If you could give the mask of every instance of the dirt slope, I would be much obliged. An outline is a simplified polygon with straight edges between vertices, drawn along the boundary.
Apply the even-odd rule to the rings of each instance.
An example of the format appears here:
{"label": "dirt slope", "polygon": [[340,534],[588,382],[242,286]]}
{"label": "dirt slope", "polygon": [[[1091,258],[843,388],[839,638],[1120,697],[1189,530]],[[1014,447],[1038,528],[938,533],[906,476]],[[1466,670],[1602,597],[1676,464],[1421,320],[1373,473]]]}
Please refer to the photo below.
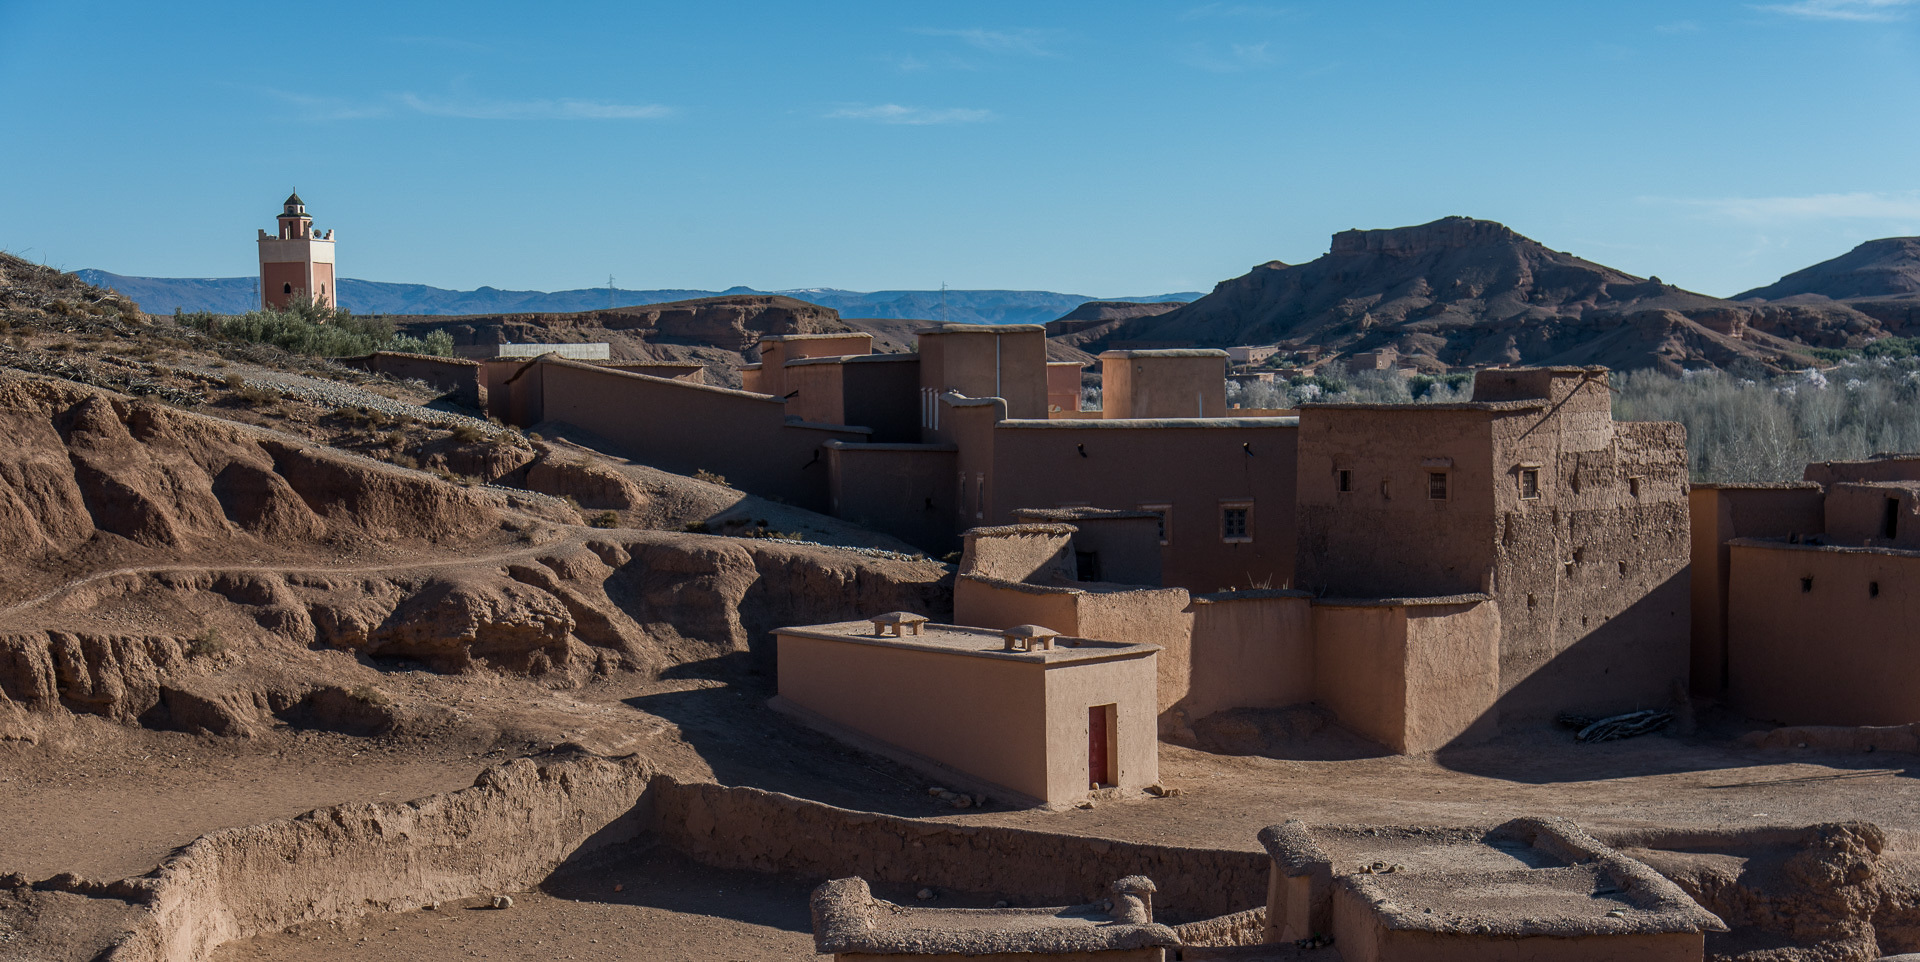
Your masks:
{"label": "dirt slope", "polygon": [[1619,367],[1720,367],[1742,357],[1773,366],[1803,365],[1806,359],[1793,353],[1807,346],[1852,347],[1885,332],[1873,318],[1839,305],[1743,305],[1679,289],[1654,278],[1640,278],[1544,246],[1494,222],[1452,217],[1416,227],[1347,231],[1334,235],[1328,254],[1302,266],[1271,262],[1217,286],[1213,293],[1172,312],[1062,334],[1056,339],[1087,350],[1119,346],[1229,346],[1239,344],[1317,345],[1343,352],[1391,346],[1431,367],[1509,363],[1604,363]]}

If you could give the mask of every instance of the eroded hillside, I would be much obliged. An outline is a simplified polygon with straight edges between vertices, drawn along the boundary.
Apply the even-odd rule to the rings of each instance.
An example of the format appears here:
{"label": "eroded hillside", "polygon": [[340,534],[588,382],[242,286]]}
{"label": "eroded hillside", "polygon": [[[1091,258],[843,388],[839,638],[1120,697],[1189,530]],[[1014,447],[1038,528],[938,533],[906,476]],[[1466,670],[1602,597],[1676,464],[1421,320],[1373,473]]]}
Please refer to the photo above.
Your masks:
{"label": "eroded hillside", "polygon": [[[297,723],[367,734],[407,726],[409,714],[435,714],[434,695],[406,710],[382,677],[398,666],[430,673],[500,673],[566,687],[625,672],[649,679],[681,666],[752,669],[776,625],[836,620],[884,609],[946,610],[948,568],[893,549],[904,545],[821,516],[491,424],[430,401],[411,386],[366,378],[320,362],[211,340],[56,273],[12,260],[0,266],[8,341],[0,347],[0,429],[10,441],[0,484],[0,735],[31,738],[65,715],[88,715],[125,725],[239,736]],[[779,532],[847,547],[766,538]],[[689,526],[756,537],[685,533]]]}

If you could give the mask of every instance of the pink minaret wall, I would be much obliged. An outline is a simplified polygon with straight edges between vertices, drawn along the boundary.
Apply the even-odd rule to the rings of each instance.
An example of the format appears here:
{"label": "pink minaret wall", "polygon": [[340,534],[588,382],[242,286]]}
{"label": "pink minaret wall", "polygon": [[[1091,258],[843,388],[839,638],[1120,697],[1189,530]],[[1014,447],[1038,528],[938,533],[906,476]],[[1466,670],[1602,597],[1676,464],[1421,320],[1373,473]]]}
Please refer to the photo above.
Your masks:
{"label": "pink minaret wall", "polygon": [[298,297],[305,296],[329,308],[337,306],[333,231],[315,232],[302,199],[295,193],[288,197],[278,218],[277,236],[271,236],[264,230],[259,231],[261,307],[283,309]]}

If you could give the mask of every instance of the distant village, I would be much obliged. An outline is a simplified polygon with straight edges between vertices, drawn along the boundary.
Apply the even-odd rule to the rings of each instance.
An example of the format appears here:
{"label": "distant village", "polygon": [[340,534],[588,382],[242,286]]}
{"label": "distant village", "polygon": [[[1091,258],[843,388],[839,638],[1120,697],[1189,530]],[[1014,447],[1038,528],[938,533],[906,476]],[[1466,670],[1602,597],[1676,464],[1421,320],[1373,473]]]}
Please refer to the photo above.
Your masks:
{"label": "distant village", "polygon": [[[873,611],[859,620],[779,628],[777,709],[833,738],[925,771],[957,799],[991,798],[1057,810],[1160,791],[1159,744],[1197,744],[1196,727],[1221,712],[1313,705],[1388,753],[1419,754],[1569,723],[1583,741],[1638,735],[1681,723],[1701,698],[1775,725],[1882,730],[1920,723],[1920,454],[1807,464],[1802,482],[1690,484],[1685,430],[1676,424],[1615,420],[1604,366],[1444,365],[1382,345],[1327,357],[1319,345],[1125,346],[1097,353],[1099,408],[1082,409],[1084,361],[1053,359],[1049,338],[1112,322],[1097,319],[1048,325],[922,324],[908,353],[874,353],[872,333],[789,331],[759,335],[734,389],[710,383],[706,365],[613,356],[606,343],[478,344],[465,359],[378,353],[345,363],[431,386],[509,425],[569,424],[619,455],[673,472],[719,474],[742,490],[885,532],[957,564],[950,625],[914,611]],[[1721,921],[1658,873],[1563,821],[1507,824],[1486,837],[1433,837],[1354,874],[1348,861],[1398,849],[1348,833],[1279,824],[1260,835],[1273,860],[1271,890],[1254,944],[1312,947],[1322,937],[1347,959],[1697,959]],[[814,898],[816,937],[838,958],[1291,958],[1295,955],[1206,955],[1151,918],[1155,879],[1122,878],[1098,906],[1028,911],[919,910],[909,925],[856,878],[828,883]],[[1469,401],[1420,405],[1321,403],[1284,410],[1229,406],[1229,385],[1272,381],[1277,371],[1455,375],[1472,386]],[[277,237],[261,237],[263,303],[272,308],[303,294],[331,303],[331,248],[291,197]],[[1517,892],[1489,924],[1444,888],[1497,876]],[[1537,853],[1480,876],[1425,853],[1516,845]],[[1563,872],[1609,897],[1563,891]]]}

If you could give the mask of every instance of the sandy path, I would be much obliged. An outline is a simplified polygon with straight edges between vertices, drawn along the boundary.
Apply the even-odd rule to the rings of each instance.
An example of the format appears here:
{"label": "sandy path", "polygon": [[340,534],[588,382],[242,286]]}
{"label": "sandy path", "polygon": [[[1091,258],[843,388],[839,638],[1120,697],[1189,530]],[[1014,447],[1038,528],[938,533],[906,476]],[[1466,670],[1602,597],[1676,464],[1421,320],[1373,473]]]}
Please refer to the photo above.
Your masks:
{"label": "sandy path", "polygon": [[255,752],[177,733],[147,733],[133,742],[81,758],[15,747],[0,749],[0,823],[12,828],[0,833],[0,872],[16,871],[36,880],[69,870],[92,878],[111,879],[146,874],[173,850],[208,832],[301,814],[315,808],[355,801],[404,800],[469,786],[481,770],[499,759],[391,753],[341,736],[319,735],[289,739],[285,752]]}

